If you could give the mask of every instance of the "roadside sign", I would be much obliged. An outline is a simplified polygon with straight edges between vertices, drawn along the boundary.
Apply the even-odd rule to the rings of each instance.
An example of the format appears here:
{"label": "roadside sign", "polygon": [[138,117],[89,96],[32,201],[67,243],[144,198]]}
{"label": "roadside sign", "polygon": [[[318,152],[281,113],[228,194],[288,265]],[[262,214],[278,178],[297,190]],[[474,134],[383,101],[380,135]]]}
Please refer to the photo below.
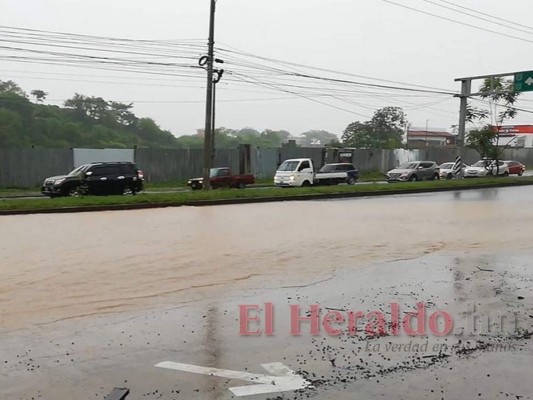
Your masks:
{"label": "roadside sign", "polygon": [[533,71],[527,71],[529,72],[524,72],[518,73],[514,75],[514,88],[515,92],[520,92],[533,91]]}

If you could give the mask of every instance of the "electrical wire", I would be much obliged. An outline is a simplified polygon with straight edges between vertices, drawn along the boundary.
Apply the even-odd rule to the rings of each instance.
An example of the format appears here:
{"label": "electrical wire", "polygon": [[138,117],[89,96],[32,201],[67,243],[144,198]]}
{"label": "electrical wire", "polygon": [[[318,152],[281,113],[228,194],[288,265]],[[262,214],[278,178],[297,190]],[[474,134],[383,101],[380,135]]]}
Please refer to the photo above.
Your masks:
{"label": "electrical wire", "polygon": [[490,19],[479,16],[478,13],[473,14],[473,13],[458,10],[451,7],[436,3],[435,1],[429,0],[419,0],[431,4],[435,6],[449,10],[464,15],[500,26],[509,29],[515,30],[524,33],[529,34],[533,34],[533,32],[524,29],[518,28],[513,24],[509,25],[503,22],[494,21]]}
{"label": "electrical wire", "polygon": [[413,11],[427,15],[450,22],[461,25],[473,28],[479,30],[492,33],[498,35],[513,39],[522,41],[524,42],[533,43],[533,40],[526,39],[521,37],[508,34],[481,27],[468,23],[459,21],[436,14],[432,13],[412,7],[397,3],[390,0],[381,0],[381,1],[400,7]]}

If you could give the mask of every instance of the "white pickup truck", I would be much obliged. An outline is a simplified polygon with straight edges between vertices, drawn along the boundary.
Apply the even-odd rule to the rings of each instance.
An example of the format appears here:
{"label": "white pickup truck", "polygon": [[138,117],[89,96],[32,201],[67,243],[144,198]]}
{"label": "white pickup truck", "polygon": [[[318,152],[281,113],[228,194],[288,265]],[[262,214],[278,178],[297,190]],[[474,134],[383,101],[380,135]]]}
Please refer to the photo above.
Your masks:
{"label": "white pickup truck", "polygon": [[279,167],[275,175],[274,180],[275,186],[284,187],[302,187],[314,185],[329,185],[343,183],[354,184],[358,178],[358,170],[351,164],[345,163],[331,164],[327,164],[322,167],[319,172],[315,172],[315,166],[312,159],[306,158],[286,159]]}

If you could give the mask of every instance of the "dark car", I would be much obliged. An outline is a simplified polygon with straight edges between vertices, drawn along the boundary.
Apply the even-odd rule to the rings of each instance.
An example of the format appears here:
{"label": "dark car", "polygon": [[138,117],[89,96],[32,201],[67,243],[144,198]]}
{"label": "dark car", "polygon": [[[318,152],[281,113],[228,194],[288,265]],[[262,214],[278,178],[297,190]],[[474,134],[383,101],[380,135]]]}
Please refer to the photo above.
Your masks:
{"label": "dark car", "polygon": [[[247,186],[255,183],[255,178],[252,174],[234,175],[229,167],[210,168],[210,185],[212,189],[221,188],[237,188],[242,189]],[[192,190],[198,190],[203,188],[203,178],[192,178],[188,180],[187,185],[191,187]]]}
{"label": "dark car", "polygon": [[342,183],[346,183],[352,185],[357,181],[358,177],[358,170],[353,164],[349,163],[335,163],[324,165],[315,176],[314,185],[336,185]]}
{"label": "dark car", "polygon": [[41,189],[41,193],[50,197],[69,196],[78,196],[83,194],[92,195],[133,195],[143,190],[143,186],[144,180],[143,173],[133,162],[94,162],[94,163],[82,165],[65,175],[46,178]]}
{"label": "dark car", "polygon": [[518,176],[522,176],[525,171],[525,167],[522,163],[515,161],[509,160],[511,161],[506,161],[504,162],[508,165],[509,171],[509,175],[513,174],[517,174]]}

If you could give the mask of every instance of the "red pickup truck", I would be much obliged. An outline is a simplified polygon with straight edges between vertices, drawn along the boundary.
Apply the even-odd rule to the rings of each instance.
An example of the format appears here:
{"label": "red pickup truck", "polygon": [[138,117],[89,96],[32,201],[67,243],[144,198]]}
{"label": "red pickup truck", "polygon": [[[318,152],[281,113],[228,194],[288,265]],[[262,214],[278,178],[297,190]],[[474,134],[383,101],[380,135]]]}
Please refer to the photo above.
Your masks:
{"label": "red pickup truck", "polygon": [[[246,185],[254,184],[255,180],[254,176],[249,174],[243,175],[233,175],[231,169],[227,167],[223,167],[221,168],[212,168],[210,171],[210,184],[213,189],[225,187],[228,188],[245,188]],[[193,178],[188,180],[187,185],[189,186],[194,190],[203,189],[203,178]]]}

